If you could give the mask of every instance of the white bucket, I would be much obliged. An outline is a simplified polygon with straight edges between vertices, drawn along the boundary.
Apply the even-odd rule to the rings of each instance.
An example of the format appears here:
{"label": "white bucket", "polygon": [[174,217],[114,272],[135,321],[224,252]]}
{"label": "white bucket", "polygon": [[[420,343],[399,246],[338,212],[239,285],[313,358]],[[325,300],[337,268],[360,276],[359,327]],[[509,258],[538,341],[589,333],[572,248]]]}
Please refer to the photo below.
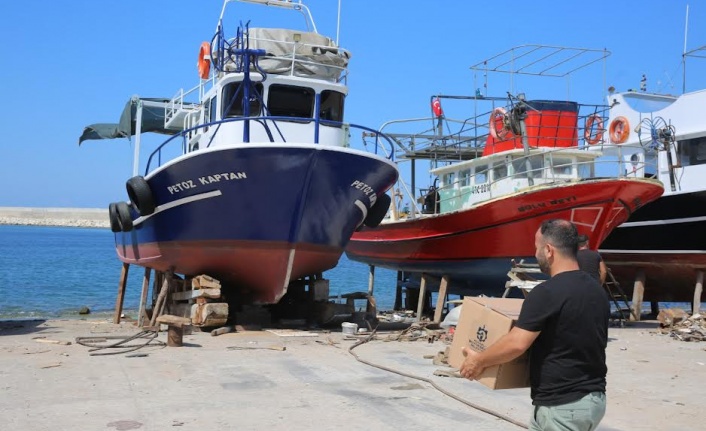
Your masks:
{"label": "white bucket", "polygon": [[356,334],[358,329],[358,325],[355,323],[344,322],[341,324],[342,328],[342,333],[352,335]]}

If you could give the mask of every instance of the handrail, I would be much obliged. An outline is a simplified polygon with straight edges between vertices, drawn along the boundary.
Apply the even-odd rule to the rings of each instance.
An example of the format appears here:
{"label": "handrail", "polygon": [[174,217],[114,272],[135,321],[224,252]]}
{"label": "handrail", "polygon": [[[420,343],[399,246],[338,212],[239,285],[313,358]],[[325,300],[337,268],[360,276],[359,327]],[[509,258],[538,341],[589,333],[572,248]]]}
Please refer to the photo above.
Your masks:
{"label": "handrail", "polygon": [[[321,125],[335,127],[350,127],[374,133],[376,134],[376,140],[383,139],[388,142],[391,149],[390,154],[385,154],[386,158],[394,161],[394,149],[393,139],[383,133],[367,127],[355,124],[341,122],[330,120],[317,120],[309,118],[276,116],[262,116],[254,117],[237,117],[220,120],[198,125],[193,127],[187,128],[172,136],[157,147],[150,155],[147,161],[145,172],[145,176],[149,173],[153,157],[157,156],[159,159],[158,166],[161,166],[161,154],[163,149],[171,142],[181,137],[182,139],[182,151],[185,155],[188,151],[186,147],[186,141],[190,132],[227,123],[251,121],[261,122],[271,121],[275,122],[280,121],[302,123],[315,123],[314,135],[318,137],[318,129]],[[246,141],[244,139],[242,143],[249,143],[252,141]],[[274,138],[270,138],[270,142],[274,142]],[[378,154],[376,145],[375,154]],[[315,145],[319,143],[312,140]]]}

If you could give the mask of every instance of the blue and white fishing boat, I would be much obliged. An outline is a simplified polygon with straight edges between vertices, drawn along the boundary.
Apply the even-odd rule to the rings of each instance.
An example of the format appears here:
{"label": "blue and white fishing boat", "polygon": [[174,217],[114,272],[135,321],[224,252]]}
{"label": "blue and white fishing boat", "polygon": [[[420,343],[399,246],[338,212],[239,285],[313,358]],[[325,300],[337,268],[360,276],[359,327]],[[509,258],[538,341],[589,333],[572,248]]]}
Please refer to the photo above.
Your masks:
{"label": "blue and white fishing boat", "polygon": [[[347,93],[347,66],[351,54],[333,40],[318,33],[309,9],[301,1],[269,0],[225,0],[213,39],[201,44],[198,59],[199,85],[170,99],[132,98],[125,107],[119,124],[95,124],[87,127],[79,140],[135,136],[134,176],[127,181],[128,201],[109,204],[110,216],[118,257],[124,262],[185,275],[208,274],[237,287],[240,292],[258,303],[276,303],[286,292],[291,281],[335,267],[353,232],[362,225],[375,226],[384,218],[391,200],[385,193],[398,178],[397,166],[386,157],[349,148],[350,129],[358,128],[376,133],[369,129],[344,122],[344,106]],[[300,12],[308,28],[301,30],[240,26],[231,38],[224,35],[224,16],[231,4],[242,2]],[[146,131],[173,135],[148,156],[144,173],[140,176],[140,135]],[[167,155],[176,148],[176,157]]]}

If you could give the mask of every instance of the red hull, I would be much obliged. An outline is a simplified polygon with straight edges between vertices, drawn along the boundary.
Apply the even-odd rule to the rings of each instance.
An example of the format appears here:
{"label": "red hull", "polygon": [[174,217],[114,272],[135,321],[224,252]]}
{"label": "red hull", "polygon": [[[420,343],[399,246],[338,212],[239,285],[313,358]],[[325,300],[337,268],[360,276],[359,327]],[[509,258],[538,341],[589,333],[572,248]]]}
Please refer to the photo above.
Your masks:
{"label": "red hull", "polygon": [[122,262],[139,265],[162,271],[172,270],[181,274],[207,274],[225,281],[236,280],[241,291],[250,295],[255,302],[264,303],[276,303],[286,293],[289,282],[310,274],[318,273],[335,267],[342,253],[341,249],[284,243],[253,241],[193,241],[189,242],[169,242],[141,244],[136,247],[117,247],[118,256]]}
{"label": "red hull", "polygon": [[559,218],[571,220],[577,225],[580,232],[589,236],[591,244],[600,244],[615,227],[627,220],[631,213],[642,205],[658,198],[664,192],[660,182],[651,180],[629,179],[594,179],[569,183],[537,186],[529,190],[489,201],[466,210],[382,224],[374,230],[367,229],[355,233],[346,249],[347,255],[352,259],[393,269],[430,271],[440,273],[453,267],[455,272],[463,272],[466,264],[495,259],[507,259],[507,268],[511,258],[531,258],[535,254],[534,235],[541,222],[546,219]]}

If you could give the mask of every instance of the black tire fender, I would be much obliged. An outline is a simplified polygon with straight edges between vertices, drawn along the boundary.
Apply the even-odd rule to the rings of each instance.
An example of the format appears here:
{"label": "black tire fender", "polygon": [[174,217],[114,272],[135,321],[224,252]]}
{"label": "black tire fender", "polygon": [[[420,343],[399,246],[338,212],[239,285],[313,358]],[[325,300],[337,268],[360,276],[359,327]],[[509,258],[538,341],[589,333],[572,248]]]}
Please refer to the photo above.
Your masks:
{"label": "black tire fender", "polygon": [[130,214],[129,205],[125,202],[117,202],[116,207],[118,217],[118,221],[120,225],[121,231],[126,232],[130,232],[133,228],[133,222]]}
{"label": "black tire fender", "polygon": [[156,207],[153,195],[150,187],[144,177],[140,176],[135,176],[126,181],[126,189],[130,200],[141,216],[146,216],[154,213]]}
{"label": "black tire fender", "polygon": [[110,203],[108,208],[108,212],[110,224],[111,231],[116,233],[121,231],[121,226],[120,222],[118,218],[117,205],[116,203]]}
{"label": "black tire fender", "polygon": [[372,228],[376,227],[381,223],[388,211],[390,207],[391,201],[391,197],[386,193],[379,196],[375,203],[370,209],[363,223],[367,226]]}

